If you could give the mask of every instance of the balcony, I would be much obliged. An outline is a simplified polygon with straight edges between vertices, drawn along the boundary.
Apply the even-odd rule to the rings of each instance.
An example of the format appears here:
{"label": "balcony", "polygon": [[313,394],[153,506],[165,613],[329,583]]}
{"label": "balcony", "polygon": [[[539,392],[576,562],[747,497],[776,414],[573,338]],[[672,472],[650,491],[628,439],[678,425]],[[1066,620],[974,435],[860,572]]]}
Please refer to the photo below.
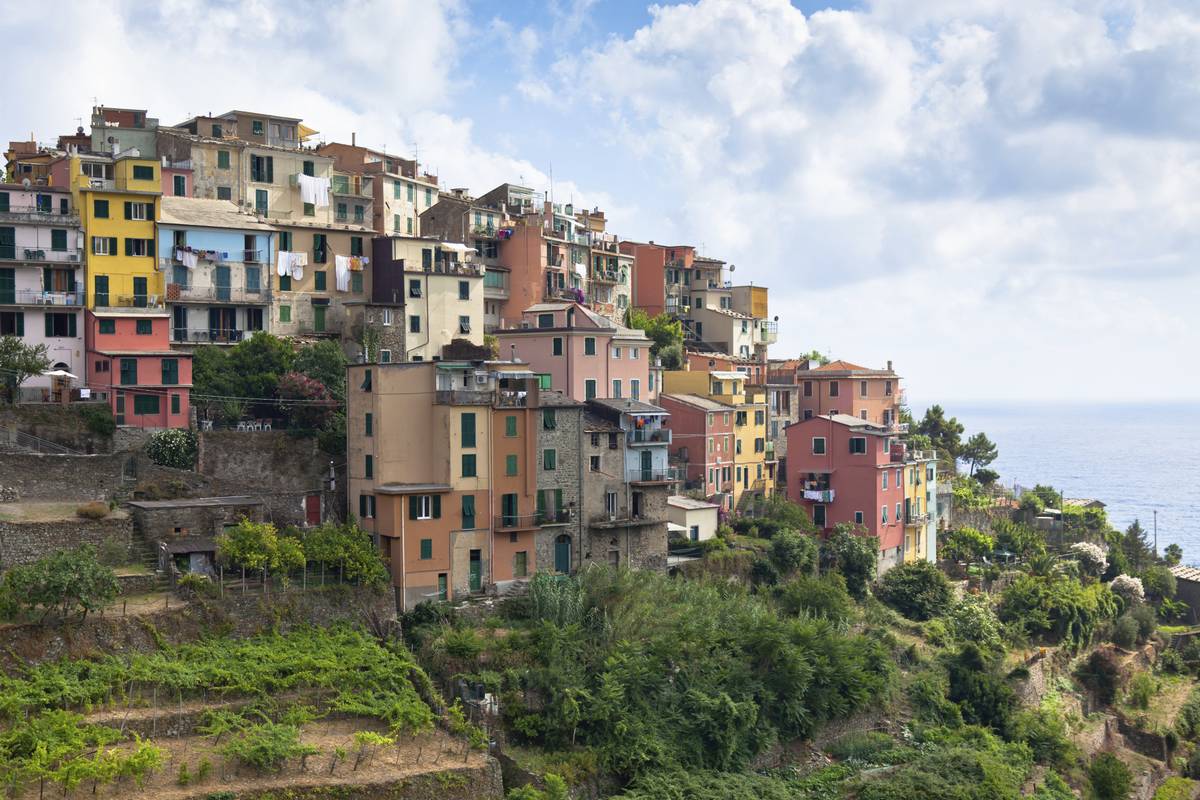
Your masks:
{"label": "balcony", "polygon": [[813,502],[824,503],[833,503],[836,497],[836,493],[834,489],[829,488],[823,489],[813,489],[805,488],[802,495],[804,500]]}
{"label": "balcony", "polygon": [[245,263],[249,263],[258,264],[263,263],[262,254],[262,250],[243,250],[242,253],[242,261]]}
{"label": "balcony", "polygon": [[631,483],[667,483],[682,479],[682,474],[677,468],[657,468],[645,469],[635,468],[626,471],[626,480]]}
{"label": "balcony", "polygon": [[597,270],[593,269],[590,276],[590,280],[595,283],[616,285],[626,283],[623,274],[618,271],[610,270]]}
{"label": "balcony", "polygon": [[5,222],[40,224],[51,225],[57,227],[78,227],[80,223],[79,215],[74,212],[63,214],[48,208],[27,204],[11,204],[8,208],[0,210],[0,221]]}
{"label": "balcony", "polygon": [[665,518],[652,518],[643,514],[639,515],[631,513],[628,509],[620,509],[611,512],[607,511],[593,514],[589,517],[588,524],[593,527],[602,528],[620,528],[646,526],[664,522]]}
{"label": "balcony", "polygon": [[916,514],[914,513],[910,513],[905,515],[905,525],[924,525],[929,521],[930,515],[927,513]]}
{"label": "balcony", "polygon": [[266,293],[259,289],[249,289],[244,287],[190,286],[174,283],[169,283],[166,290],[166,301],[171,302],[227,303],[243,303],[265,305],[270,302],[269,298]]}
{"label": "balcony", "polygon": [[161,311],[165,308],[163,296],[156,294],[115,294],[110,292],[106,295],[95,294],[94,299],[96,308],[119,309],[123,310],[142,309],[153,311]]}
{"label": "balcony", "polygon": [[74,291],[49,292],[40,290],[28,289],[5,293],[0,292],[0,305],[47,306],[70,307],[79,307],[85,304],[85,293],[81,288]]}
{"label": "balcony", "polygon": [[493,398],[493,392],[488,390],[436,390],[435,395],[435,402],[442,405],[491,406]]}
{"label": "balcony", "polygon": [[414,267],[405,266],[405,272],[422,272],[430,274],[436,274],[457,275],[467,277],[478,277],[484,274],[483,265],[469,261],[465,262],[439,259],[431,265],[418,269]]}
{"label": "balcony", "polygon": [[373,179],[369,176],[361,176],[357,175],[349,176],[334,175],[331,179],[331,192],[336,195],[347,196],[366,199],[373,199]]}
{"label": "balcony", "polygon": [[296,332],[300,336],[323,337],[335,338],[341,336],[342,331],[341,324],[327,321],[324,327],[319,328],[311,322],[306,321],[298,324]]}
{"label": "balcony", "polygon": [[240,343],[247,335],[251,335],[255,332],[235,329],[208,329],[172,328],[172,342],[179,344],[218,344],[231,345]]}
{"label": "balcony", "polygon": [[769,345],[778,342],[778,323],[774,321],[762,321],[759,325],[756,343]]}
{"label": "balcony", "polygon": [[491,270],[485,272],[484,277],[484,295],[485,299],[496,300],[507,300],[509,296],[508,277],[507,273]]}
{"label": "balcony", "polygon": [[634,430],[627,432],[627,443],[632,446],[659,445],[670,445],[672,441],[672,431],[668,428],[660,428],[658,429],[646,429]]}
{"label": "balcony", "polygon": [[33,262],[43,264],[79,264],[81,257],[78,250],[67,250],[59,251],[41,248],[18,248],[10,244],[0,246],[0,260],[13,261]]}
{"label": "balcony", "polygon": [[528,401],[528,391],[522,390],[500,389],[495,394],[495,405],[499,407],[508,407],[512,408],[525,407]]}
{"label": "balcony", "polygon": [[471,234],[476,238],[497,238],[498,227],[480,225],[472,227]]}
{"label": "balcony", "polygon": [[495,516],[493,522],[493,530],[497,532],[503,531],[507,532],[534,529],[540,526],[543,515],[539,513],[531,514],[503,514]]}

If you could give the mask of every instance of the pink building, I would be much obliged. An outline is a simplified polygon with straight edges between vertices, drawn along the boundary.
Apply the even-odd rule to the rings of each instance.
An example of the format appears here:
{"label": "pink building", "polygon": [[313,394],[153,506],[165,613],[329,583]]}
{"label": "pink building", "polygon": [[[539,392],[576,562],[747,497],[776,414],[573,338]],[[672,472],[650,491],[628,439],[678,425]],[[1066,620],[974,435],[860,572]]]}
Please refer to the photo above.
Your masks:
{"label": "pink building", "polygon": [[816,416],[789,425],[786,429],[789,471],[788,499],[808,507],[815,526],[827,530],[842,522],[858,526],[879,539],[881,572],[902,560],[905,537],[904,516],[905,485],[904,481],[905,445],[884,427],[854,416],[840,414],[830,416]]}
{"label": "pink building", "polygon": [[619,326],[578,303],[563,301],[530,305],[523,313],[519,327],[496,331],[500,358],[518,358],[528,363],[533,371],[549,376],[550,387],[578,402],[598,398],[625,398],[650,402],[657,393],[652,378],[654,371],[650,355],[651,342],[643,331]]}
{"label": "pink building", "polygon": [[86,351],[87,386],[108,399],[118,424],[152,428],[184,428],[190,425],[190,392],[192,381],[192,358],[190,353],[171,350],[169,342],[170,317],[165,313],[136,309],[90,312],[86,314]]}
{"label": "pink building", "polygon": [[672,430],[671,465],[682,467],[686,474],[684,489],[702,491],[705,497],[726,511],[732,510],[735,443],[734,427],[737,409],[697,395],[687,394],[660,394],[656,403],[671,414],[663,425]]}
{"label": "pink building", "polygon": [[161,170],[162,191],[163,197],[193,197],[193,172],[190,161],[165,163]]}

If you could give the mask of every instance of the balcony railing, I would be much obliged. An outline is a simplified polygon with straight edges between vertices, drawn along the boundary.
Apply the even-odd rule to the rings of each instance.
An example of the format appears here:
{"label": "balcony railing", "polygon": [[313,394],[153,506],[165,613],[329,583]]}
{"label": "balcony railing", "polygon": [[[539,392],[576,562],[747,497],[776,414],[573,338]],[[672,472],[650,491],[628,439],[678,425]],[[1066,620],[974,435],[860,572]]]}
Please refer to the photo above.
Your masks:
{"label": "balcony railing", "polygon": [[831,503],[835,501],[836,494],[834,489],[806,489],[803,490],[803,499],[809,501],[824,503]]}
{"label": "balcony railing", "polygon": [[373,178],[366,176],[340,176],[336,175],[331,178],[331,190],[333,194],[369,198],[373,196]]}
{"label": "balcony railing", "polygon": [[910,513],[905,516],[905,525],[922,525],[928,522],[929,518],[929,513],[924,513],[918,514],[914,513]]}
{"label": "balcony railing", "polygon": [[236,329],[206,329],[172,328],[172,341],[177,343],[236,344],[241,341],[248,335],[254,333]]}
{"label": "balcony railing", "polygon": [[78,212],[69,212],[65,214],[55,210],[30,204],[10,204],[7,209],[0,210],[0,221],[51,225],[65,227],[78,227],[80,222]]}
{"label": "balcony railing", "polygon": [[531,514],[502,514],[494,516],[494,531],[506,531],[528,529],[544,525],[564,524],[570,522],[572,518],[572,509],[550,509],[538,511]]}
{"label": "balcony railing", "polygon": [[631,445],[655,445],[659,444],[670,445],[672,441],[672,431],[668,428],[663,428],[659,429],[643,429],[630,431],[627,435],[627,442]]}
{"label": "balcony railing", "polygon": [[623,274],[617,271],[607,270],[592,270],[590,280],[597,283],[612,284],[621,284],[625,282]]}
{"label": "balcony railing", "polygon": [[46,291],[29,289],[6,293],[0,291],[0,304],[19,305],[77,307],[85,304],[85,293],[81,288],[74,291]]}
{"label": "balcony railing", "polygon": [[43,263],[79,263],[81,258],[79,250],[67,250],[59,251],[42,248],[18,248],[10,244],[8,245],[0,245],[0,260],[29,261]]}
{"label": "balcony railing", "polygon": [[528,400],[528,392],[525,390],[497,390],[496,394],[495,404],[500,407],[526,407]]}
{"label": "balcony railing", "polygon": [[626,480],[633,483],[647,483],[670,482],[682,479],[682,473],[677,468],[656,468],[646,469],[636,468],[627,470]]}
{"label": "balcony railing", "polygon": [[491,405],[494,392],[485,390],[436,390],[435,395],[435,400],[438,404],[451,405],[480,405],[484,406]]}
{"label": "balcony railing", "polygon": [[164,300],[162,296],[157,294],[116,294],[111,292],[106,295],[94,294],[95,306],[99,308],[116,308],[127,309],[136,308],[160,310],[164,307]]}
{"label": "balcony railing", "polygon": [[174,283],[167,284],[166,298],[167,302],[241,302],[261,304],[270,303],[270,299],[264,290],[244,287],[200,286],[190,286]]}
{"label": "balcony railing", "polygon": [[252,263],[262,263],[262,251],[255,249],[253,250],[246,250],[242,251],[243,257],[243,262]]}

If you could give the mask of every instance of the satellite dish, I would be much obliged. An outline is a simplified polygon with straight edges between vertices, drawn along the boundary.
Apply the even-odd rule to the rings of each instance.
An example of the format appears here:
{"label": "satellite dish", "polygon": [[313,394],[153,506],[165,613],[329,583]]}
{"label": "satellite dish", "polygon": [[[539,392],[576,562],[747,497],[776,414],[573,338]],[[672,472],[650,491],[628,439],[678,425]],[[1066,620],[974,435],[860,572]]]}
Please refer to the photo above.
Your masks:
{"label": "satellite dish", "polygon": [[29,189],[31,186],[31,179],[27,177],[22,180],[22,184],[25,189]]}

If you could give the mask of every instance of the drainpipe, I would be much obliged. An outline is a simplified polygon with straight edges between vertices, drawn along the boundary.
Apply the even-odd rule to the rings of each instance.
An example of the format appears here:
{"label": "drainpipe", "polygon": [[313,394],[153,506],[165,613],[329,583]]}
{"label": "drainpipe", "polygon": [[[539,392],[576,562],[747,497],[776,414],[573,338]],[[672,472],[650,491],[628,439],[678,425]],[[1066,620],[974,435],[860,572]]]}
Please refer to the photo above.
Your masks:
{"label": "drainpipe", "polygon": [[582,569],[582,530],[583,494],[584,490],[582,461],[583,457],[583,432],[582,428],[583,412],[581,408],[576,418],[577,438],[577,495],[575,500],[576,514],[575,526],[577,531],[575,552],[574,557],[577,562],[577,571]]}

